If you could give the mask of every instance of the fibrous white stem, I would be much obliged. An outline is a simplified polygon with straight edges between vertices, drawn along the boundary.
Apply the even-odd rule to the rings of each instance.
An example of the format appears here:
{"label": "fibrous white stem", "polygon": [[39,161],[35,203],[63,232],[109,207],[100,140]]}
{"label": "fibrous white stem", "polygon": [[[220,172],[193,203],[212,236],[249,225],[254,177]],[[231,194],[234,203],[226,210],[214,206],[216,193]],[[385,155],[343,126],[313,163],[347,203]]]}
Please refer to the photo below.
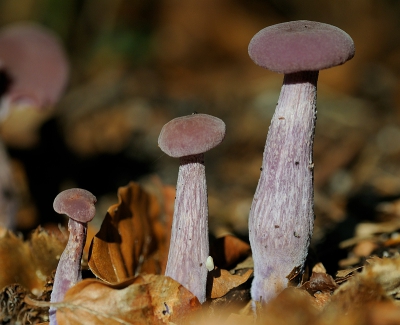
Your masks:
{"label": "fibrous white stem", "polygon": [[252,300],[266,302],[275,296],[288,285],[288,276],[295,268],[299,272],[303,272],[304,264],[307,255],[314,224],[313,199],[313,144],[316,116],[316,86],[319,72],[303,72],[284,75],[284,80],[276,110],[271,122],[264,151],[261,174],[251,208],[249,219],[249,234],[254,262],[254,278],[251,290]]}
{"label": "fibrous white stem", "polygon": [[[70,219],[68,224],[68,228],[70,233],[68,242],[61,256],[57,267],[53,285],[53,290],[51,294],[51,302],[59,302],[63,300],[67,290],[82,279],[81,262],[82,256],[87,234],[87,225],[75,221]],[[50,325],[57,325],[56,316],[56,309],[50,308],[49,314],[50,316]]]}
{"label": "fibrous white stem", "polygon": [[208,212],[207,191],[204,160],[204,154],[197,155],[180,158],[180,164],[177,183],[175,204],[169,252],[165,275],[169,276],[191,291],[198,299],[202,304],[206,299],[206,288],[207,274],[206,261],[209,255],[208,228]]}

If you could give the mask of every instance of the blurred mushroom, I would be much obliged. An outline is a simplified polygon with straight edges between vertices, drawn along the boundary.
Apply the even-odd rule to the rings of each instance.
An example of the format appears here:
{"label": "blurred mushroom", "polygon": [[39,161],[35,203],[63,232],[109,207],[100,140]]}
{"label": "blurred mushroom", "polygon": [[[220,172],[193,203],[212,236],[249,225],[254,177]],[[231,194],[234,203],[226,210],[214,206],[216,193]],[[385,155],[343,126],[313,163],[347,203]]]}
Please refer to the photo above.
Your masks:
{"label": "blurred mushroom", "polygon": [[[66,214],[69,218],[68,229],[70,233],[67,245],[60,258],[57,268],[54,280],[53,289],[51,295],[51,302],[58,302],[62,301],[67,290],[82,279],[81,266],[81,261],[87,235],[87,223],[93,219],[95,215],[95,209],[96,197],[91,193],[83,189],[73,188],[64,191],[57,195],[53,204],[54,209],[57,213]],[[57,325],[56,316],[56,308],[50,308],[50,325]]]}
{"label": "blurred mushroom", "polygon": [[40,109],[52,107],[60,98],[67,84],[69,69],[68,61],[59,38],[50,30],[37,24],[25,22],[27,23],[18,23],[7,26],[0,30],[0,76],[1,105],[0,114],[0,118],[4,118],[7,114],[8,110],[13,107],[31,107]]}
{"label": "blurred mushroom", "polygon": [[204,114],[194,114],[170,120],[162,129],[158,141],[159,146],[167,155],[180,159],[180,164],[177,183],[175,204],[171,236],[169,252],[165,275],[169,276],[180,283],[192,292],[202,304],[206,299],[207,263],[209,255],[208,226],[208,205],[204,158],[204,153],[221,143],[225,135],[225,123],[218,118]]}
{"label": "blurred mushroom", "polygon": [[316,117],[316,89],[319,70],[342,64],[354,56],[354,43],[350,36],[339,28],[323,23],[308,21],[293,21],[268,27],[255,34],[249,45],[249,55],[256,64],[276,72],[284,73],[284,80],[276,110],[271,122],[264,151],[260,178],[252,204],[249,219],[249,235],[254,261],[254,278],[251,290],[252,300],[266,302],[275,296],[288,285],[289,277],[302,274],[313,230],[314,219],[313,202],[313,145]]}
{"label": "blurred mushroom", "polygon": [[[0,121],[6,118],[11,108],[31,108],[42,109],[51,107],[58,101],[67,83],[69,71],[69,65],[60,41],[54,33],[46,28],[34,23],[25,22],[8,25],[0,30]],[[0,226],[11,229],[15,229],[15,216],[18,204],[16,190],[6,151],[3,145],[0,145]]]}

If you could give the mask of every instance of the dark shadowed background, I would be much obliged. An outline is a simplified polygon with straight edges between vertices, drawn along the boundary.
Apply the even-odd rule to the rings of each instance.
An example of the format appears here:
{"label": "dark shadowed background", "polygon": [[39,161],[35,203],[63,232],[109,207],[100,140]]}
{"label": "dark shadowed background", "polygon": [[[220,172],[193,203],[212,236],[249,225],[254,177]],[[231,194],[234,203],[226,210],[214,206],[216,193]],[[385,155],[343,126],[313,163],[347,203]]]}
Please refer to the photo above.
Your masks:
{"label": "dark shadowed background", "polygon": [[[173,118],[195,112],[212,114],[224,120],[227,126],[227,134],[224,143],[206,154],[206,164],[210,210],[210,232],[217,237],[230,231],[246,239],[248,212],[259,176],[263,149],[269,124],[278,98],[283,76],[258,67],[248,58],[247,47],[252,35],[268,25],[298,19],[314,20],[335,25],[351,35],[356,45],[356,56],[345,65],[320,72],[318,88],[318,117],[315,144],[315,199],[316,225],[313,245],[328,267],[334,268],[343,252],[337,250],[337,243],[353,235],[354,226],[361,221],[378,219],[377,206],[382,202],[396,200],[400,194],[400,2],[392,0],[301,0],[146,0],[0,0],[0,27],[16,21],[34,20],[52,29],[62,38],[71,63],[71,77],[67,91],[57,106],[45,112],[13,111],[0,128],[0,134],[11,156],[21,198],[17,226],[25,234],[38,225],[62,222],[62,217],[53,212],[52,203],[59,191],[69,187],[83,187],[99,198],[98,211],[100,221],[109,205],[116,202],[117,189],[132,180],[138,181],[157,175],[165,184],[175,184],[177,176],[178,161],[163,154],[157,145],[157,138],[163,125]],[[331,263],[332,254],[339,254]]]}

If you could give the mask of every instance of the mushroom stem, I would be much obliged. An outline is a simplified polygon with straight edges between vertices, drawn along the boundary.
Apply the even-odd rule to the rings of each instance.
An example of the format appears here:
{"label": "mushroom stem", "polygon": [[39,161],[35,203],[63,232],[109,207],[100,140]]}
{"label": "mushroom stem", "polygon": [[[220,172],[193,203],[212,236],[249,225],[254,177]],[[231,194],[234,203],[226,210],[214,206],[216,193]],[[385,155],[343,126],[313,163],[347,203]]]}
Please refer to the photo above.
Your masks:
{"label": "mushroom stem", "polygon": [[206,286],[207,274],[206,261],[209,254],[208,231],[208,212],[207,191],[204,160],[204,154],[198,154],[180,158],[180,164],[177,183],[175,204],[169,253],[165,274],[177,281],[190,290],[198,299],[202,304],[206,299]]}
{"label": "mushroom stem", "polygon": [[58,290],[52,290],[52,301],[62,301],[67,290],[82,279],[81,266],[80,262],[82,258],[84,246],[86,242],[87,230],[87,225],[70,219],[68,224],[69,238],[67,245],[60,258],[59,263],[62,268],[58,268],[54,280],[54,288]]}
{"label": "mushroom stem", "polygon": [[[63,300],[67,290],[77,283],[82,280],[81,262],[84,246],[86,242],[87,232],[87,225],[76,221],[71,218],[68,223],[68,229],[70,233],[68,242],[60,258],[54,279],[53,288],[51,295],[51,302],[59,302]],[[50,308],[49,315],[50,313],[50,324],[57,324],[56,319],[56,309]]]}
{"label": "mushroom stem", "polygon": [[266,302],[275,296],[287,286],[289,281],[288,277],[294,271],[302,274],[312,234],[314,221],[313,202],[313,144],[316,119],[316,88],[318,76],[318,71],[306,71],[297,73],[285,74],[279,100],[268,133],[263,158],[261,175],[252,204],[249,219],[249,237],[254,259],[254,278],[251,290],[252,300]]}

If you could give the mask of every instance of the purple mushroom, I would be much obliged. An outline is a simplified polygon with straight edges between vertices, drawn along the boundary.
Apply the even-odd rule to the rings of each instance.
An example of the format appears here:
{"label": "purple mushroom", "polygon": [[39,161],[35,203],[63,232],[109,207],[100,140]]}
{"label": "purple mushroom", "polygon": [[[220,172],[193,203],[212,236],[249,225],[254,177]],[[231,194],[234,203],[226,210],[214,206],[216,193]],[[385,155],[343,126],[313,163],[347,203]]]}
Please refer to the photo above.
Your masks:
{"label": "purple mushroom", "polygon": [[327,24],[310,21],[293,21],[268,27],[255,34],[249,45],[249,55],[257,65],[284,74],[284,80],[277,106],[269,129],[264,152],[260,178],[252,204],[249,219],[249,234],[254,262],[254,278],[251,291],[253,301],[267,302],[288,285],[289,277],[295,274],[302,274],[313,230],[314,219],[313,202],[313,144],[316,119],[316,104],[317,82],[319,70],[343,64],[354,56],[354,43],[350,36],[339,28]]}
{"label": "purple mushroom", "polygon": [[[34,23],[23,22],[11,24],[0,29],[0,120],[6,119],[11,108],[34,108],[39,109],[51,107],[58,101],[68,81],[69,67],[67,58],[59,38],[49,29]],[[16,223],[15,216],[18,205],[15,184],[9,163],[6,151],[2,143],[0,143],[0,226],[15,230]]]}
{"label": "purple mushroom", "polygon": [[17,23],[7,26],[0,30],[0,94],[1,100],[0,115],[3,119],[10,107],[24,107],[45,108],[53,106],[59,99],[63,92],[67,83],[69,72],[69,65],[66,55],[59,39],[53,32],[46,28],[37,24],[25,22],[26,23]]}
{"label": "purple mushroom", "polygon": [[[52,206],[56,212],[62,214],[66,214],[69,218],[68,229],[70,233],[67,245],[60,258],[57,268],[54,280],[53,289],[51,295],[51,302],[58,302],[62,301],[67,290],[82,279],[81,266],[81,262],[83,251],[85,245],[87,233],[87,223],[93,219],[95,214],[95,209],[96,197],[86,190],[77,188],[73,188],[64,191],[57,195]],[[56,316],[56,308],[50,308],[50,325],[57,325]]]}
{"label": "purple mushroom", "polygon": [[208,209],[207,190],[204,160],[204,153],[221,143],[225,135],[225,123],[218,118],[204,114],[195,114],[181,117],[172,120],[162,128],[158,141],[159,146],[167,155],[180,159],[180,164],[177,183],[175,204],[169,252],[165,275],[174,279],[190,290],[202,304],[206,299],[206,291],[207,271],[206,262],[209,255],[208,226]]}

